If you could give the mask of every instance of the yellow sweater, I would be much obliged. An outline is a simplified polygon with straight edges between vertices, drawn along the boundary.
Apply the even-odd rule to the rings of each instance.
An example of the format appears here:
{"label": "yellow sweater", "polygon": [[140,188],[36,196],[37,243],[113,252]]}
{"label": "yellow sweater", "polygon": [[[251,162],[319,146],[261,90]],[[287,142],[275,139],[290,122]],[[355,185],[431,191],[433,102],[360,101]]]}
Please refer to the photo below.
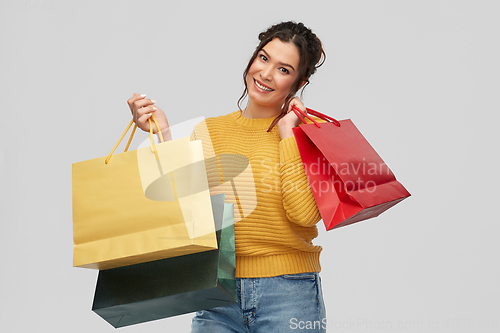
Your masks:
{"label": "yellow sweater", "polygon": [[207,119],[195,127],[191,139],[202,139],[210,191],[212,195],[222,193],[226,193],[226,202],[234,203],[235,217],[236,277],[246,278],[255,277],[266,277],[307,272],[320,272],[319,258],[322,247],[313,245],[312,240],[319,234],[316,225],[321,218],[307,180],[294,136],[281,140],[276,125],[270,133],[267,130],[274,118],[258,119],[245,119],[238,110],[227,115]]}

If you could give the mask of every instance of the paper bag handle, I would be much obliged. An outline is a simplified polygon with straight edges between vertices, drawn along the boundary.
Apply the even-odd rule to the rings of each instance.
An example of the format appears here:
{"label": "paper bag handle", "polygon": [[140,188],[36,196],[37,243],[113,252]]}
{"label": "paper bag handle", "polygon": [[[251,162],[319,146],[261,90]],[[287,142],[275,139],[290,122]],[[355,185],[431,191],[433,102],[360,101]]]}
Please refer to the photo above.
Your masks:
{"label": "paper bag handle", "polygon": [[300,118],[302,122],[306,123],[304,119],[301,115],[302,115],[309,119],[310,120],[319,128],[320,126],[315,120],[311,118],[308,114],[310,114],[326,121],[334,123],[335,125],[339,127],[341,126],[339,122],[335,119],[331,117],[306,107],[307,113],[304,112],[294,105],[292,108],[296,115]]}
{"label": "paper bag handle", "polygon": [[[164,141],[160,128],[153,114],[150,118],[149,119],[148,117],[150,137],[151,147],[152,152],[156,154],[156,149],[153,140],[153,132],[151,118],[152,118],[158,130],[159,135],[161,143],[165,142]],[[104,164],[108,164],[111,158],[113,153],[118,146],[121,142],[128,131],[134,122],[132,119],[131,121],[122,135],[119,140],[114,147],[107,157]],[[127,152],[137,127],[137,124],[134,124],[134,127],[131,134],[127,144],[123,152]]]}

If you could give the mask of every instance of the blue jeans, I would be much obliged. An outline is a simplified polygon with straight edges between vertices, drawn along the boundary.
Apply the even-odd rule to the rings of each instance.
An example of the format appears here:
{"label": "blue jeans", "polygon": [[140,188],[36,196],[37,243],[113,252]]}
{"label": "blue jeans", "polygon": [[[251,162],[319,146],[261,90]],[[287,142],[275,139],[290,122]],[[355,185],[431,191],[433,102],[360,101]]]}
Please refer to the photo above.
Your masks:
{"label": "blue jeans", "polygon": [[192,333],[222,333],[231,332],[245,333],[318,332],[326,332],[326,312],[323,299],[320,278],[317,272],[296,274],[265,278],[236,278],[236,284],[239,303],[197,312],[192,321]]}

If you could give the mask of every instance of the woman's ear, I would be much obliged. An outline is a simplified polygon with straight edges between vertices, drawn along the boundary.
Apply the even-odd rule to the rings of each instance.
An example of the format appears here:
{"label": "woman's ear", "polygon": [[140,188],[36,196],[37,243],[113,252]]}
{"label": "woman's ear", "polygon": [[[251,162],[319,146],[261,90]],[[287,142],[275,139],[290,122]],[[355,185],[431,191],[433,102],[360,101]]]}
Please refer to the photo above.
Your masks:
{"label": "woman's ear", "polygon": [[297,90],[299,90],[305,86],[303,85],[305,85],[310,82],[306,79],[304,79],[301,83],[299,89]]}

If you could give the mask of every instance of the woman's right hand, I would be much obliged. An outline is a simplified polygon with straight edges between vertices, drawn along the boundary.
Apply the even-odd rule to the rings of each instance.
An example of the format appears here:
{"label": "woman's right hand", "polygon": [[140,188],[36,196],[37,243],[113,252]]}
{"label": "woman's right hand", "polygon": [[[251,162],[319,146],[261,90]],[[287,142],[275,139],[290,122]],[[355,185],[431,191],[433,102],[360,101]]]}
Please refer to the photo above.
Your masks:
{"label": "woman's right hand", "polygon": [[[132,97],[127,100],[130,109],[133,116],[133,119],[137,126],[144,131],[149,132],[150,130],[148,118],[149,119],[153,113],[156,120],[161,130],[164,140],[166,141],[171,139],[169,124],[165,114],[162,110],[155,105],[156,101],[150,99],[146,99],[145,95],[141,95],[134,93]],[[151,121],[153,128],[153,133],[158,133],[156,126],[152,120]]]}

